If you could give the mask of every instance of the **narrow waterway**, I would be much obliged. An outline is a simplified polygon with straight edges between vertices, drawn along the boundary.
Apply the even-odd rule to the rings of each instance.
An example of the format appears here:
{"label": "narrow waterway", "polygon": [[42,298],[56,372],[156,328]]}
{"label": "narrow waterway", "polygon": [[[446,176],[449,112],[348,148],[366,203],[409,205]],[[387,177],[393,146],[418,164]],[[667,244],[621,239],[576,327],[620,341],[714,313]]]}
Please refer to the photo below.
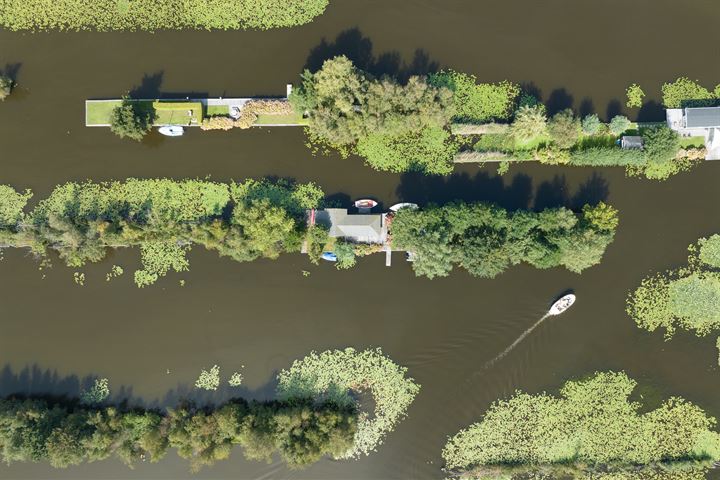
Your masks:
{"label": "narrow waterway", "polygon": [[[154,138],[142,145],[117,139],[108,130],[83,128],[83,99],[112,97],[134,88],[146,94],[206,93],[211,95],[280,94],[302,68],[338,51],[347,53],[376,71],[410,72],[445,66],[474,73],[481,79],[533,82],[551,104],[615,113],[628,83],[637,82],[656,100],[661,83],[683,74],[712,86],[720,81],[720,56],[714,28],[720,7],[713,1],[611,0],[606,2],[413,0],[334,0],[326,13],[312,24],[295,29],[267,32],[172,32],[156,34],[24,34],[0,32],[0,64],[17,68],[18,93],[0,105],[0,182],[34,190],[39,200],[55,185],[69,180],[139,177],[206,177],[223,180],[271,175],[318,182],[328,194],[377,197],[386,206],[398,201],[441,202],[457,199],[495,201],[508,208],[541,207],[604,200],[621,210],[620,228],[602,263],[580,275],[557,269],[543,271],[520,265],[493,280],[474,279],[459,271],[444,279],[417,279],[399,254],[388,269],[381,254],[362,259],[356,269],[341,273],[328,265],[312,266],[300,254],[240,265],[197,247],[190,254],[191,272],[166,278],[153,287],[137,290],[130,275],[140,252],[120,251],[101,264],[85,268],[86,287],[74,284],[71,270],[59,265],[42,271],[24,252],[6,251],[1,262],[0,395],[14,391],[76,393],[78,382],[92,374],[110,378],[112,392],[148,404],[168,404],[185,394],[202,369],[218,364],[226,376],[244,365],[245,395],[261,399],[272,394],[275,372],[315,349],[380,346],[423,386],[407,417],[373,456],[350,462],[323,461],[304,471],[287,471],[282,465],[245,462],[240,452],[195,475],[172,453],[158,465],[143,464],[132,470],[112,460],[59,471],[44,465],[0,465],[0,478],[333,479],[442,478],[440,452],[446,438],[477,419],[492,401],[520,389],[532,392],[554,389],[569,377],[610,369],[623,370],[641,382],[645,401],[679,394],[720,417],[719,376],[714,336],[702,339],[680,333],[671,341],[638,329],[624,312],[625,296],[648,272],[684,263],[687,245],[720,229],[714,206],[720,204],[720,163],[708,163],[662,184],[627,178],[621,169],[577,169],[531,165],[515,167],[503,178],[490,169],[465,164],[447,179],[373,172],[358,160],[311,156],[300,129],[257,129],[224,133],[192,131],[180,139]],[[570,288],[579,298],[566,314],[547,319],[499,362],[483,368],[544,314],[550,301]],[[112,264],[123,265],[127,274],[108,283],[104,279]]]}

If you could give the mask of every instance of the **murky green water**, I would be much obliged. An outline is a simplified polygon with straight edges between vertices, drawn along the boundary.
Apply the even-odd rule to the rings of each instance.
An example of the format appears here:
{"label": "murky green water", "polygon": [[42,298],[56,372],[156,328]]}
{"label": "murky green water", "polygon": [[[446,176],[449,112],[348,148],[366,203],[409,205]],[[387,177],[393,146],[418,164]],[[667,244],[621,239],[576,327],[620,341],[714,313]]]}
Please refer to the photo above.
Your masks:
{"label": "murky green water", "polygon": [[[0,267],[2,309],[0,337],[0,392],[77,392],[77,382],[89,374],[109,377],[114,392],[147,403],[171,403],[189,389],[201,369],[217,363],[226,375],[244,365],[246,395],[261,398],[272,394],[274,373],[314,349],[381,346],[393,359],[406,366],[423,387],[408,416],[375,455],[353,462],[324,461],[305,471],[288,472],[281,465],[244,462],[240,453],[194,476],[172,453],[163,463],[130,469],[111,461],[56,472],[45,465],[0,466],[0,478],[263,478],[334,479],[439,478],[440,451],[447,437],[478,418],[490,402],[519,388],[533,392],[558,387],[566,378],[603,369],[624,369],[653,393],[681,395],[720,416],[719,378],[714,338],[699,339],[682,333],[670,342],[636,328],[624,312],[624,297],[649,271],[684,264],[687,245],[720,229],[714,206],[720,202],[720,164],[709,163],[663,184],[625,178],[622,171],[524,166],[499,179],[492,170],[464,165],[453,178],[437,179],[373,172],[356,159],[312,158],[299,129],[262,129],[224,133],[189,132],[183,139],[160,139],[139,145],[117,139],[108,130],[83,128],[83,99],[114,96],[142,85],[143,93],[207,93],[211,95],[280,94],[301,68],[335,52],[347,52],[374,71],[419,72],[435,64],[477,74],[480,79],[533,82],[553,106],[593,107],[599,114],[614,113],[628,83],[638,82],[656,99],[662,82],[684,74],[713,86],[720,79],[720,57],[715,26],[720,7],[713,1],[587,1],[335,0],[325,15],[307,27],[273,32],[194,32],[151,34],[21,34],[0,32],[0,65],[19,63],[17,94],[0,106],[0,182],[34,190],[40,199],[56,184],[69,180],[167,176],[227,179],[271,175],[317,181],[330,194],[373,195],[388,205],[397,201],[494,200],[509,208],[573,204],[583,198],[604,199],[621,210],[621,227],[602,264],[578,276],[566,271],[516,267],[493,281],[474,279],[458,271],[447,279],[417,279],[399,254],[387,269],[382,256],[365,257],[353,272],[337,272],[330,265],[313,266],[299,255],[241,265],[196,248],[190,255],[191,273],[171,276],[151,288],[136,289],[129,274],[107,283],[104,275],[114,263],[132,270],[139,252],[119,252],[102,264],[86,268],[86,287],[74,285],[71,270],[59,265],[42,272],[24,252],[6,252]],[[543,314],[550,299],[572,287],[579,300],[568,314],[547,320],[510,354],[487,371],[481,368]]]}

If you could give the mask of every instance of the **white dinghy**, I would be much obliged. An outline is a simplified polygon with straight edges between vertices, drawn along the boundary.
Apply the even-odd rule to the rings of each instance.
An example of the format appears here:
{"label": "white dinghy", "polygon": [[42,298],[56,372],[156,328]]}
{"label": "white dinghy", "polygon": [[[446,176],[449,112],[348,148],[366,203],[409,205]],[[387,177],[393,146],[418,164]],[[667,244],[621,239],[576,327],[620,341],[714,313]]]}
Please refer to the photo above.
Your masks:
{"label": "white dinghy", "polygon": [[551,307],[548,312],[548,315],[559,315],[564,312],[572,306],[576,300],[576,296],[573,294],[567,294],[556,301]]}
{"label": "white dinghy", "polygon": [[161,135],[172,137],[178,137],[184,135],[184,128],[180,126],[167,125],[169,126],[164,126],[159,128],[158,131]]}

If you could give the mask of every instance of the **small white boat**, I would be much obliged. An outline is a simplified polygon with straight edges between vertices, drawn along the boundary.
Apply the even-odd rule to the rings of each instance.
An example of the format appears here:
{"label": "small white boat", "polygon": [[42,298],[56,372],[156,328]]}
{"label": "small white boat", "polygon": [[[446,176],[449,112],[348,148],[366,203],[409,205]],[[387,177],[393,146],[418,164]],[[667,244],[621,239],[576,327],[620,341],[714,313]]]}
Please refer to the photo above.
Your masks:
{"label": "small white boat", "polygon": [[399,210],[407,208],[412,209],[414,210],[419,208],[417,204],[413,203],[405,202],[403,203],[399,203],[395,204],[390,207],[389,208],[390,211],[395,212],[399,211]]}
{"label": "small white boat", "polygon": [[175,126],[170,125],[164,126],[159,128],[158,131],[160,134],[171,137],[176,137],[184,135],[184,128],[180,126]]}
{"label": "small white boat", "polygon": [[567,294],[559,299],[553,304],[548,312],[548,315],[559,315],[569,309],[574,303],[577,297],[573,294]]}
{"label": "small white boat", "polygon": [[354,206],[359,209],[371,209],[375,207],[378,203],[375,201],[371,199],[360,199],[354,202]]}

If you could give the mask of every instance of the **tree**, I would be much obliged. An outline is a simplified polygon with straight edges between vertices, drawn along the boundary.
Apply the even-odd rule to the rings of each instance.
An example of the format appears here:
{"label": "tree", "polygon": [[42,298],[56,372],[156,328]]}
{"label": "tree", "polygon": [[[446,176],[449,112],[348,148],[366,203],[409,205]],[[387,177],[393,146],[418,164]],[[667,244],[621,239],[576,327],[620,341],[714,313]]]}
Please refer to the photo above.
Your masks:
{"label": "tree", "polygon": [[128,138],[137,141],[141,141],[147,133],[151,130],[154,119],[154,113],[147,111],[142,111],[138,103],[133,101],[126,97],[123,99],[122,104],[114,108],[111,115],[111,130],[121,138]]}
{"label": "tree", "polygon": [[9,96],[12,91],[14,84],[13,80],[8,76],[0,73],[0,101],[2,101]]}
{"label": "tree", "polygon": [[693,81],[686,77],[679,77],[676,81],[663,84],[662,89],[663,103],[666,108],[696,107],[711,106],[715,103],[718,95],[711,92],[697,82]]}
{"label": "tree", "polygon": [[582,123],[582,130],[585,134],[590,135],[595,135],[601,133],[604,127],[604,125],[600,120],[597,114],[590,114],[583,118]]}
{"label": "tree", "polygon": [[375,133],[360,139],[357,146],[358,153],[366,159],[367,164],[378,170],[385,170],[394,172],[417,171],[429,174],[449,174],[453,168],[453,159],[458,150],[458,144],[451,136],[449,132],[441,128],[434,127],[432,128],[424,128],[417,132],[413,131],[399,135],[392,135]]}
{"label": "tree", "polygon": [[642,102],[645,95],[644,91],[642,89],[638,84],[634,83],[627,88],[626,93],[627,99],[626,106],[629,108],[638,108],[642,106]]}
{"label": "tree", "polygon": [[515,140],[519,142],[525,142],[530,141],[546,133],[547,129],[547,119],[543,109],[539,107],[531,107],[523,106],[515,113],[515,118],[510,128],[510,133]]}
{"label": "tree", "polygon": [[574,115],[571,109],[567,109],[557,113],[553,116],[548,124],[548,132],[554,143],[561,149],[569,149],[574,146],[580,136],[581,130],[580,121]]}
{"label": "tree", "polygon": [[645,154],[647,159],[647,165],[644,172],[648,178],[659,179],[665,179],[681,170],[683,167],[682,163],[677,161],[676,157],[680,147],[680,139],[677,133],[666,126],[646,129],[642,134]]}
{"label": "tree", "polygon": [[621,115],[617,115],[611,119],[609,126],[609,131],[614,135],[618,136],[622,134],[629,129],[632,123],[627,117]]}
{"label": "tree", "polygon": [[355,266],[356,262],[356,257],[353,244],[340,240],[335,243],[334,252],[337,258],[337,261],[335,265],[337,269],[349,269]]}
{"label": "tree", "polygon": [[429,78],[429,84],[439,87],[448,87],[453,93],[453,101],[456,110],[455,121],[469,123],[483,123],[494,120],[506,120],[510,118],[515,107],[521,91],[519,85],[508,81],[493,84],[489,83],[477,84],[475,76],[451,70],[433,74]]}

